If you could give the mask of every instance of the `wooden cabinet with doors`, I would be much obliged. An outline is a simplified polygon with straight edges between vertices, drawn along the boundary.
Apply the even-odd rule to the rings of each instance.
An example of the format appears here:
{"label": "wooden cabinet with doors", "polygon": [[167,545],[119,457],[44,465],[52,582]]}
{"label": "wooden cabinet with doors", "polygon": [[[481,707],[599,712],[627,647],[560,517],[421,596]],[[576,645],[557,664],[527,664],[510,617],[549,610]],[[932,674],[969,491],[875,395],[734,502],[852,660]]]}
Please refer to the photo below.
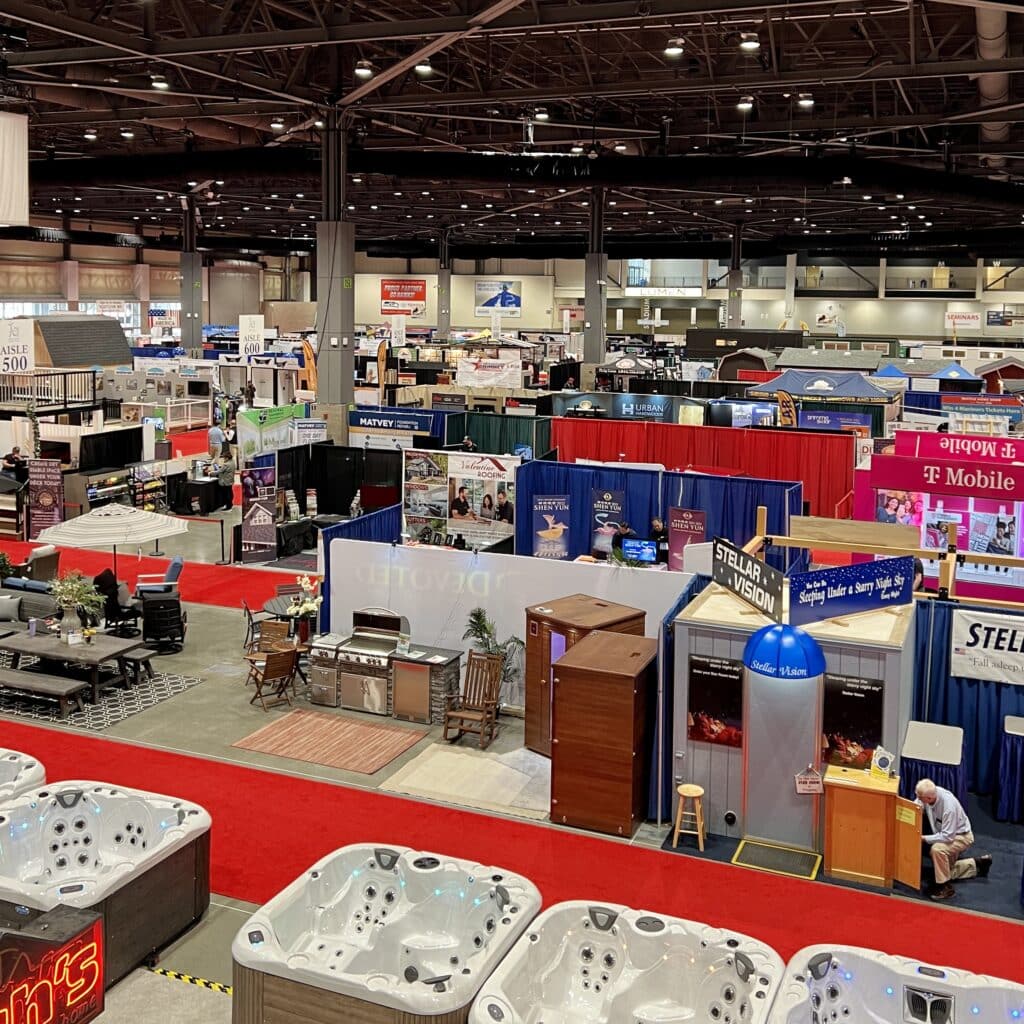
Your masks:
{"label": "wooden cabinet with doors", "polygon": [[545,756],[551,756],[551,667],[566,651],[594,629],[643,636],[645,629],[645,611],[581,594],[576,594],[527,608],[525,675],[525,747]]}
{"label": "wooden cabinet with doors", "polygon": [[552,760],[550,820],[615,835],[631,836],[645,815],[649,775],[649,744],[657,698],[657,640],[639,636],[593,630],[555,663],[553,679]]}

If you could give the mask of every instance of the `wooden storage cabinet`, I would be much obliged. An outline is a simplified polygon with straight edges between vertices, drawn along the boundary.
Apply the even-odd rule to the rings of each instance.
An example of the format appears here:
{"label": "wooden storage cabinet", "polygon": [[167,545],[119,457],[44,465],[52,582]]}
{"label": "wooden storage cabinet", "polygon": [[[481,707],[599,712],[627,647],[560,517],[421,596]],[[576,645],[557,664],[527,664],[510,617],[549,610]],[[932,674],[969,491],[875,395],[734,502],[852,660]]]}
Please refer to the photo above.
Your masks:
{"label": "wooden storage cabinet", "polygon": [[656,702],[657,640],[631,635],[593,630],[554,665],[550,820],[616,835],[631,836],[644,817],[649,775],[647,749]]}
{"label": "wooden storage cabinet", "polygon": [[643,610],[606,601],[586,595],[576,594],[526,609],[525,716],[525,747],[545,756],[551,756],[551,741],[552,665],[569,649],[593,630],[643,636],[645,628],[645,614]]}

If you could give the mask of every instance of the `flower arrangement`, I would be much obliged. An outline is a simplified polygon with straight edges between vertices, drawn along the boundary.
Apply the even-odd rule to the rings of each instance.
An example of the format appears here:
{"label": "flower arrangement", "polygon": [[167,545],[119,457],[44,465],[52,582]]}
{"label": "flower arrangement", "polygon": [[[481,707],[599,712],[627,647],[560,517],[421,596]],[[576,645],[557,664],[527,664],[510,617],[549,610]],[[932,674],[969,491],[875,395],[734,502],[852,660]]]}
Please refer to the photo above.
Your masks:
{"label": "flower arrangement", "polygon": [[314,616],[323,602],[323,597],[318,593],[320,582],[318,578],[312,578],[307,575],[296,576],[296,582],[300,588],[300,593],[292,595],[292,601],[286,612],[289,616],[300,617]]}
{"label": "flower arrangement", "polygon": [[104,599],[92,583],[79,570],[71,570],[58,577],[51,583],[51,595],[62,608],[77,608],[93,615],[99,614],[104,606]]}

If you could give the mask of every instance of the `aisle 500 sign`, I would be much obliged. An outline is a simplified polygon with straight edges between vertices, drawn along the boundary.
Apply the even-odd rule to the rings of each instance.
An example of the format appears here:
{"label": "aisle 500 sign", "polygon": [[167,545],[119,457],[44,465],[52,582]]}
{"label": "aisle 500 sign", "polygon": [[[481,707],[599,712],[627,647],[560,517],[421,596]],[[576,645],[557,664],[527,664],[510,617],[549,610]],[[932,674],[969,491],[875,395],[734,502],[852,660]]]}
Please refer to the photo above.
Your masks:
{"label": "aisle 500 sign", "polygon": [[35,368],[34,347],[34,336],[35,320],[0,320],[0,373],[22,373],[31,371]]}

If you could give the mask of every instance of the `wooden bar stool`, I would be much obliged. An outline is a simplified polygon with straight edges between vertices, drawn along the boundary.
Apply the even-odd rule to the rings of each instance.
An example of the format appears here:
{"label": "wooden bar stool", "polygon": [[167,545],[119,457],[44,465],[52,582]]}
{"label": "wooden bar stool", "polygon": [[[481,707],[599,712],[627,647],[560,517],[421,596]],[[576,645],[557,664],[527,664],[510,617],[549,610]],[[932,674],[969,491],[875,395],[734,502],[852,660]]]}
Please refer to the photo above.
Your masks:
{"label": "wooden bar stool", "polygon": [[[702,799],[705,791],[701,786],[693,784],[681,784],[676,788],[679,799],[672,846],[677,849],[680,834],[693,834],[697,836],[699,851],[704,852],[705,826]],[[692,801],[692,811],[686,808],[687,799]],[[693,824],[694,828],[684,828],[684,824]]]}

